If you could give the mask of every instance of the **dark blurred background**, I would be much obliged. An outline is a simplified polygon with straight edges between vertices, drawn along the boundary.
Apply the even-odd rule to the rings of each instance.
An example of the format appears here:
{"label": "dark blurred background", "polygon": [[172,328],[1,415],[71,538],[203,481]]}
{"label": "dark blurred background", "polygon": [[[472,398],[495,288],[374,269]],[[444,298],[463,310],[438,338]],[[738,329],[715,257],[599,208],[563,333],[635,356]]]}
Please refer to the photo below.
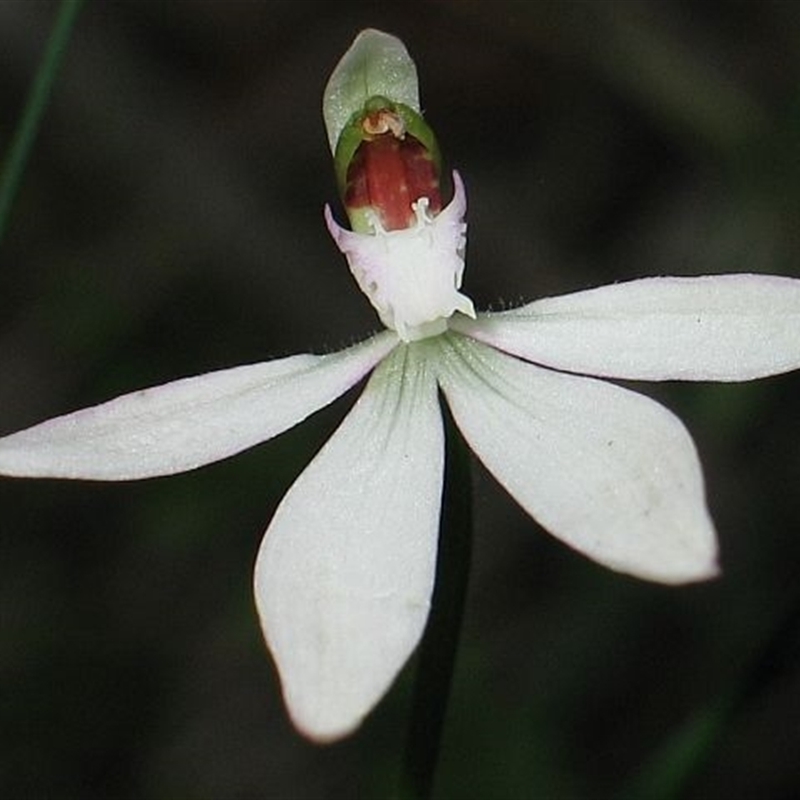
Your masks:
{"label": "dark blurred background", "polygon": [[[789,0],[577,2],[438,0],[419,2],[180,0],[161,2],[89,0],[78,24],[0,253],[0,430],[6,432],[128,390],[220,367],[305,351],[336,349],[376,329],[377,321],[323,227],[321,208],[336,195],[320,110],[321,93],[331,69],[359,30],[373,25],[401,36],[418,64],[426,112],[450,165],[460,168],[468,187],[470,232],[465,290],[483,308],[640,276],[747,271],[800,275],[800,4]],[[251,601],[251,569],[258,542],[278,500],[354,400],[352,394],[295,430],[234,459],[183,476],[126,484],[0,481],[0,792],[3,798],[165,799],[386,798],[396,778],[406,722],[410,671],[360,732],[341,744],[322,749],[303,742],[287,722]],[[642,389],[680,414],[698,442],[722,546],[724,576],[712,584],[676,589],[651,585],[602,570],[548,537],[477,467],[475,564],[437,790],[440,798],[606,798],[631,779],[674,731],[740,684],[755,658],[763,667],[684,795],[688,798],[793,798],[800,789],[798,635],[791,616],[800,595],[800,425],[796,422],[800,375],[740,385],[642,385]],[[6,147],[54,18],[55,4],[46,0],[0,0],[0,146]],[[773,655],[759,655],[788,613],[791,622]]]}

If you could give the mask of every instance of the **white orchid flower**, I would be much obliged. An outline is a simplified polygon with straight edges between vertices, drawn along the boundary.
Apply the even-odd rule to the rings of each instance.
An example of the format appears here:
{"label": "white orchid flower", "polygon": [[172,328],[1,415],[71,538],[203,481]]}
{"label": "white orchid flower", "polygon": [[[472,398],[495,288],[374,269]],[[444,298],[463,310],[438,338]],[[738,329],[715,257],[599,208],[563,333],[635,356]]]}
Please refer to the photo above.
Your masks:
{"label": "white orchid flower", "polygon": [[306,354],[214,372],[125,395],[95,407],[62,416],[0,439],[0,473],[10,476],[124,481],[173,474],[223,459],[284,432],[371,375],[355,406],[283,498],[264,537],[255,564],[255,597],[267,644],[277,664],[287,707],[298,730],[318,741],[331,741],[352,732],[382,697],[420,640],[428,614],[434,579],[443,477],[444,447],[440,389],[466,442],[508,493],[551,534],[605,567],[670,585],[702,580],[718,573],[716,536],[705,502],[701,468],[691,437],[673,413],[646,397],[597,378],[742,381],[800,368],[800,280],[752,274],[642,279],[534,302],[513,310],[475,315],[471,301],[460,292],[465,240],[465,192],[457,174],[453,201],[440,211],[435,141],[421,119],[414,65],[400,41],[378,31],[364,31],[338,65],[325,92],[326,124],[353,230],[343,230],[327,211],[330,231],[387,330],[349,349],[329,355]]}

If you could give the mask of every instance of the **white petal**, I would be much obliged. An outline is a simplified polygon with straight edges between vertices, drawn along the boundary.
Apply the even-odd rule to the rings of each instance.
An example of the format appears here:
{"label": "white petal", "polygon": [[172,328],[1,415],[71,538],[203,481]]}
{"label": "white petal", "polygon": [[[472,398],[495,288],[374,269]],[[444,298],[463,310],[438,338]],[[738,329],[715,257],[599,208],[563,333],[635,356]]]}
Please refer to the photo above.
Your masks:
{"label": "white petal", "polygon": [[44,477],[107,480],[127,480],[182,472],[229,456],[278,434],[325,406],[360,380],[397,342],[396,335],[386,332],[347,350],[328,355],[302,355],[218,371],[127,394],[97,406],[62,416],[0,439],[0,474],[21,477]]}
{"label": "white petal", "polygon": [[685,278],[649,278],[541,300],[507,312],[483,315],[475,322],[454,317],[451,327],[522,358],[560,369],[599,376],[654,380],[701,380],[742,381],[800,368],[800,280],[768,275],[734,274]]}
{"label": "white petal", "polygon": [[385,693],[418,642],[426,622],[434,579],[443,472],[443,431],[435,381],[413,346],[399,348],[375,371],[363,395],[337,431],[288,492],[279,507],[261,545],[255,568],[255,595],[267,643],[277,663],[286,704],[297,727],[314,740],[329,741],[350,733]]}
{"label": "white petal", "polygon": [[706,508],[701,470],[692,440],[678,418],[649,398],[598,380],[558,373],[526,363],[452,333],[443,343],[444,353],[440,381],[459,428],[487,468],[518,502],[552,534],[593,559],[613,569],[667,584],[711,578],[716,572],[716,537]]}

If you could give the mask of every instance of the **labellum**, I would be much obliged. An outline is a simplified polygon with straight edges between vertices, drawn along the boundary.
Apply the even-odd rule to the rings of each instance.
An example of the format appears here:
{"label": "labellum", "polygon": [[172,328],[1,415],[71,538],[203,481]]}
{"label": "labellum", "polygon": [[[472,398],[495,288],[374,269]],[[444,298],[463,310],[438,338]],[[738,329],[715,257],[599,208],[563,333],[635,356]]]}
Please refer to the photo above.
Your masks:
{"label": "labellum", "polygon": [[417,219],[412,205],[423,197],[428,199],[428,212],[435,217],[442,209],[440,182],[440,159],[434,135],[420,115],[408,106],[394,103],[377,95],[366,102],[362,111],[356,113],[342,132],[336,151],[337,174],[343,201],[354,232],[375,233],[377,224],[385,231],[402,230],[413,226]]}

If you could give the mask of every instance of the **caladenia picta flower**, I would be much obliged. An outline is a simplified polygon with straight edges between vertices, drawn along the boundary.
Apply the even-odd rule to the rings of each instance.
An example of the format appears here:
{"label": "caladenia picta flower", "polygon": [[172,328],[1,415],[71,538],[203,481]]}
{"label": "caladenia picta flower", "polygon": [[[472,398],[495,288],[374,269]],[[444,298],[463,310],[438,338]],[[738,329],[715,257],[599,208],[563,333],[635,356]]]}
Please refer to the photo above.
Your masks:
{"label": "caladenia picta flower", "polygon": [[[466,197],[460,177],[454,172],[454,198],[443,212],[440,184],[440,155],[435,136],[420,114],[416,70],[402,44],[395,38],[372,30],[361,35],[342,60],[325,89],[324,111],[340,192],[353,231],[338,226],[328,206],[325,215],[330,233],[348,259],[353,276],[378,313],[381,321],[407,343],[445,332],[449,318],[456,312],[475,318],[472,301],[459,291],[464,269]],[[409,87],[398,92],[401,82]]]}
{"label": "caladenia picta flower", "polygon": [[316,741],[332,741],[353,731],[384,694],[415,648],[426,624],[434,580],[443,478],[444,444],[440,391],[468,445],[511,496],[550,533],[603,566],[645,579],[673,585],[704,580],[718,574],[716,534],[706,506],[701,468],[691,437],[676,416],[649,398],[601,379],[743,381],[800,368],[800,280],[753,274],[647,278],[536,301],[509,311],[475,314],[471,301],[460,291],[464,264],[466,198],[462,182],[456,173],[452,199],[442,201],[436,143],[421,116],[415,68],[400,40],[371,29],[360,34],[336,68],[325,92],[324,113],[339,182],[352,230],[345,229],[326,211],[329,229],[386,329],[348,350],[326,355],[300,355],[224,370],[147,389],[0,438],[0,473],[10,476],[125,481],[174,474],[222,459],[280,434],[370,376],[353,409],[285,495],[269,526],[255,560],[255,598],[266,641],[278,667],[287,708],[298,729]]}

